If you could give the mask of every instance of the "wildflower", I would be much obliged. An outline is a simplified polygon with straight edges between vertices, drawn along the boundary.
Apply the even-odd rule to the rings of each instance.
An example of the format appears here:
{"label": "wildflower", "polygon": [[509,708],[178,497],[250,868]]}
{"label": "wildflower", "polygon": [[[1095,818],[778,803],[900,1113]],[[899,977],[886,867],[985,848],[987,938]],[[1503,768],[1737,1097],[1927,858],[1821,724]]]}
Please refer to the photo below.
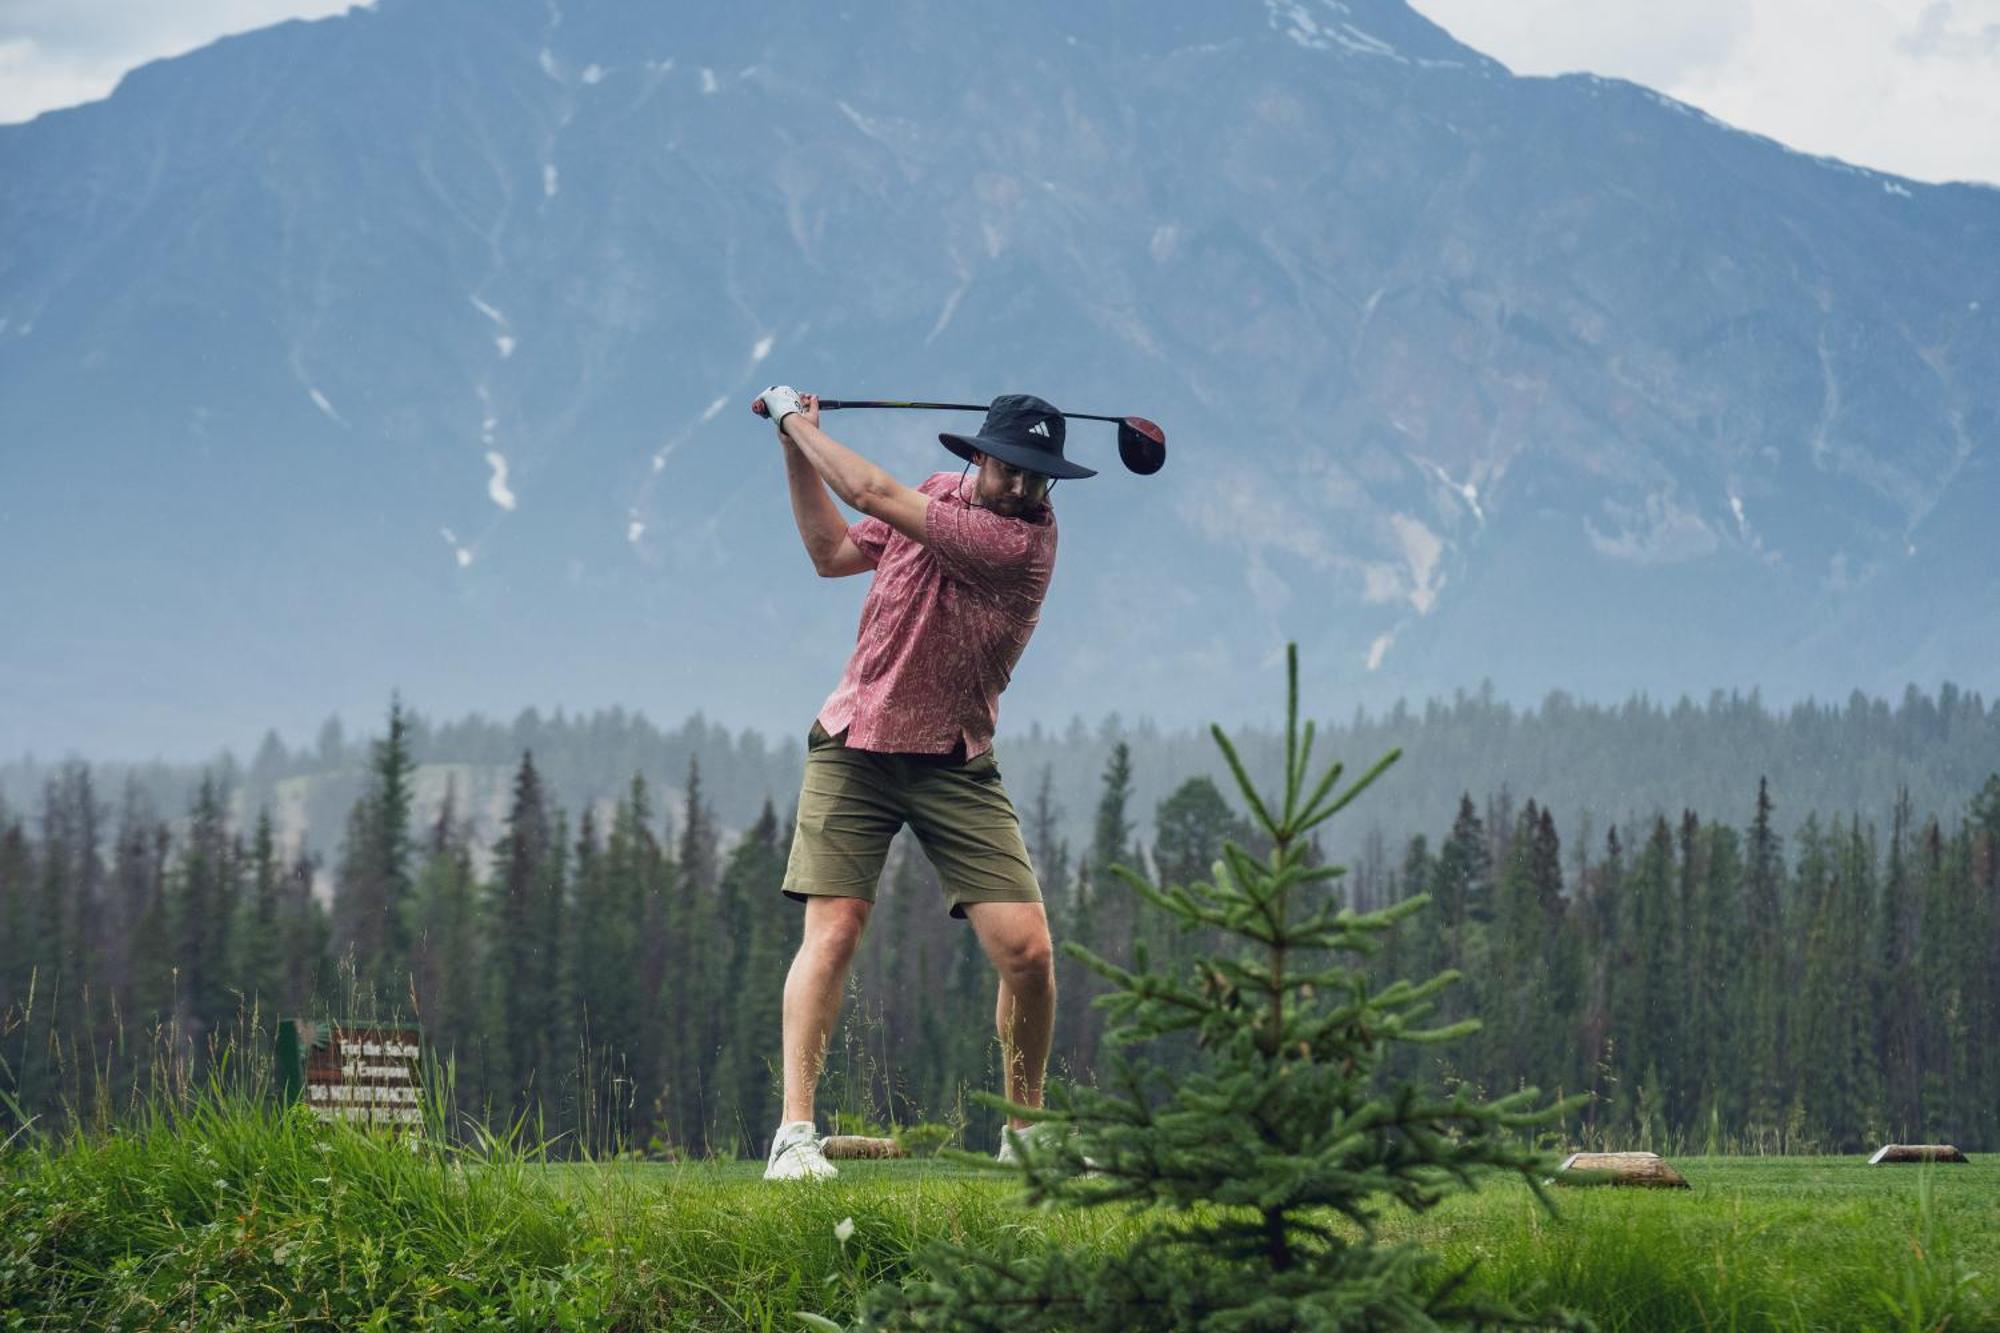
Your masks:
{"label": "wildflower", "polygon": [[854,1219],[850,1216],[835,1225],[833,1231],[837,1240],[844,1245],[853,1235],[855,1228]]}

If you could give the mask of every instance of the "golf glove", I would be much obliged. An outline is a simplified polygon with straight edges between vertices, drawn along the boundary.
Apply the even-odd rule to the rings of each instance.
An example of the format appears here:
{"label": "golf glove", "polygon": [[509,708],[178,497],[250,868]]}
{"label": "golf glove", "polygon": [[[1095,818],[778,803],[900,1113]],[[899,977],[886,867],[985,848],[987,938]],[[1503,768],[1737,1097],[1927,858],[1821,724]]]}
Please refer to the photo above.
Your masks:
{"label": "golf glove", "polygon": [[763,391],[759,396],[773,425],[779,427],[781,432],[784,418],[790,414],[803,411],[803,406],[797,392],[788,386],[772,386]]}

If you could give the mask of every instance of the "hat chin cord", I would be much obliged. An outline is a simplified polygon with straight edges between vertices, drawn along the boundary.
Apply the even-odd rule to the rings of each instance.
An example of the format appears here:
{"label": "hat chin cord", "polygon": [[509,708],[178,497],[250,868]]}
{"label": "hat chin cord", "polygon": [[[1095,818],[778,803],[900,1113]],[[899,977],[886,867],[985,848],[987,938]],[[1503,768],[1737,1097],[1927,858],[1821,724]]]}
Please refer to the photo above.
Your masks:
{"label": "hat chin cord", "polygon": [[[1046,508],[1048,499],[1060,478],[1050,478],[1041,502],[1036,508]],[[957,488],[961,498],[964,498],[964,483],[972,465],[968,459],[962,468],[960,481]],[[995,512],[978,500],[976,490],[973,498],[965,500],[967,504],[974,507],[988,508],[990,512]]]}

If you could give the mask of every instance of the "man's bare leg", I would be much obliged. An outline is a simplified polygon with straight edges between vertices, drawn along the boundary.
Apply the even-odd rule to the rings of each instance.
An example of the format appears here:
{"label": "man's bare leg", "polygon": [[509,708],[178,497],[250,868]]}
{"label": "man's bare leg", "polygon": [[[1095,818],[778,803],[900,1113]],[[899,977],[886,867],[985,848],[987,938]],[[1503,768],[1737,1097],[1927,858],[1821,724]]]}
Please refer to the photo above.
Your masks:
{"label": "man's bare leg", "polygon": [[[1054,1025],[1056,991],[1050,939],[1045,911],[1040,903],[987,902],[966,904],[967,917],[1000,978],[995,1025],[1003,1048],[1005,1095],[1016,1104],[1040,1108]],[[1020,1129],[1029,1122],[1013,1116],[1009,1126]]]}
{"label": "man's bare leg", "polygon": [[847,975],[872,905],[865,898],[815,897],[807,899],[803,940],[788,973],[783,998],[783,1119],[787,1122],[814,1120],[814,1096],[830,1036],[840,1008]]}

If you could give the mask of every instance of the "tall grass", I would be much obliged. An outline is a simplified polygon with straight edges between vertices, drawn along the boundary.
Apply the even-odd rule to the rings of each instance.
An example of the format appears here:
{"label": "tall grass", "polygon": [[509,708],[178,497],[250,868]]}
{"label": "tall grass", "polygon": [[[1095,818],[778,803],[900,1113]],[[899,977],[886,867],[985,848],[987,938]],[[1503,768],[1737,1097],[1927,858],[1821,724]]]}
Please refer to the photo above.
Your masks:
{"label": "tall grass", "polygon": [[[62,1051],[43,1068],[64,1078],[64,1116],[14,1131],[0,1147],[0,1328],[795,1328],[799,1311],[846,1319],[869,1284],[906,1275],[932,1239],[980,1249],[1003,1241],[1078,1249],[1129,1241],[1127,1218],[1024,1209],[1013,1180],[932,1162],[852,1163],[827,1187],[766,1186],[757,1163],[557,1162],[538,1125],[518,1123],[495,1130],[455,1108],[451,1069],[433,1069],[426,1085],[428,1134],[412,1140],[373,1134],[276,1104],[267,1018],[249,1005],[230,1028],[195,1039],[166,1023],[96,1052]],[[1867,1168],[1854,1158],[1676,1158],[1696,1187],[1690,1193],[1563,1192],[1559,1216],[1549,1218],[1518,1183],[1494,1185],[1419,1218],[1388,1218],[1387,1229],[1440,1253],[1439,1276],[1471,1266],[1473,1288],[1526,1304],[1553,1303],[1590,1315],[1604,1329],[2000,1329],[2000,1162],[1988,1155],[1969,1167]],[[858,1048],[850,1087],[875,1082]]]}
{"label": "tall grass", "polygon": [[[851,1163],[827,1186],[767,1186],[756,1163],[550,1163],[500,1137],[452,1145],[379,1136],[256,1101],[211,1082],[170,1114],[147,1113],[111,1129],[18,1139],[0,1159],[0,1322],[12,1327],[633,1328],[792,1328],[800,1310],[845,1319],[868,1284],[911,1272],[917,1251],[937,1237],[976,1248],[1011,1240],[1076,1249],[1127,1241],[1126,1218],[1025,1210],[1012,1180],[938,1163]],[[1502,1184],[1389,1227],[1438,1251],[1441,1274],[1473,1265],[1472,1286],[1501,1295],[1543,1297],[1593,1317],[1603,1329],[2000,1329],[2000,1163],[1985,1157],[1969,1167],[1870,1169],[1853,1160],[1683,1160],[1693,1192],[1567,1191],[1550,1219],[1518,1183]]]}

